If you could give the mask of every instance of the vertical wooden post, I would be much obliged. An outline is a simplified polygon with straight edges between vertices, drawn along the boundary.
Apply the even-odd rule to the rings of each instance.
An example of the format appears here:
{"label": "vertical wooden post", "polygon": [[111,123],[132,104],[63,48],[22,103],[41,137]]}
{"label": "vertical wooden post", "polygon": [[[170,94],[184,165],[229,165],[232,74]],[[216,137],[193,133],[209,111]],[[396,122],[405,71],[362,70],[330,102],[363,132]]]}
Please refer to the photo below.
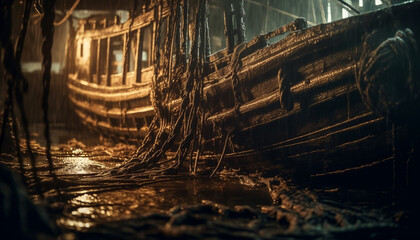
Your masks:
{"label": "vertical wooden post", "polygon": [[97,63],[96,70],[96,76],[97,76],[96,82],[99,86],[101,82],[100,66],[101,68],[99,61],[100,63],[100,47],[102,39],[98,39],[97,50],[97,54],[96,58],[97,56],[96,65]]}
{"label": "vertical wooden post", "polygon": [[[176,7],[176,27],[175,36],[176,52],[177,54],[180,53],[181,49],[181,12],[182,14],[181,7],[181,1],[178,1]],[[155,29],[155,33],[157,33],[158,29]],[[152,37],[153,39],[155,38],[153,37]],[[175,60],[177,61],[177,59]],[[177,64],[179,63],[175,63]]]}
{"label": "vertical wooden post", "polygon": [[236,43],[239,44],[245,42],[245,38],[246,38],[245,34],[246,28],[244,19],[245,13],[243,0],[234,0],[234,8],[236,19],[236,30],[238,42]]}
{"label": "vertical wooden post", "polygon": [[[97,64],[94,65],[93,62],[94,64],[93,60],[92,60],[96,50],[98,49],[96,48],[95,50],[94,45],[95,39],[90,38],[90,44],[89,65],[89,82],[92,83],[94,82],[94,74],[95,74],[93,70],[96,68]],[[96,59],[96,56],[95,57]]]}
{"label": "vertical wooden post", "polygon": [[137,29],[137,53],[135,57],[135,63],[134,67],[135,77],[135,82],[140,82],[141,80],[141,73],[138,71],[142,68],[140,66],[139,68],[140,60],[140,42],[140,29]]}
{"label": "vertical wooden post", "polygon": [[208,60],[208,59],[211,54],[211,45],[209,29],[209,19],[208,21],[209,15],[209,13],[208,4],[206,0],[205,7],[205,22],[204,26],[205,36],[205,58],[207,62]]}
{"label": "vertical wooden post", "polygon": [[185,66],[186,66],[188,59],[188,44],[189,38],[188,34],[189,32],[188,17],[189,17],[188,13],[189,9],[188,4],[189,1],[188,0],[184,0],[184,4],[183,21],[184,21],[183,25],[183,44],[184,58],[184,62]]}
{"label": "vertical wooden post", "polygon": [[129,33],[124,34],[123,45],[123,58],[122,75],[122,85],[126,85],[126,76],[128,68],[128,59],[129,49],[128,49],[130,42],[130,35],[129,37],[130,31],[127,32]]}
{"label": "vertical wooden post", "polygon": [[111,63],[110,62],[110,37],[108,37],[107,40],[107,47],[106,64],[106,73],[105,71],[106,77],[106,85],[109,86],[111,85],[110,72]]}
{"label": "vertical wooden post", "polygon": [[224,7],[224,16],[225,28],[226,44],[226,48],[227,48],[229,53],[231,53],[233,51],[234,45],[234,37],[232,21],[232,13],[231,0],[225,0],[227,1],[223,1]]}
{"label": "vertical wooden post", "polygon": [[76,31],[74,27],[73,26],[73,18],[74,17],[70,16],[68,21],[69,29],[69,37],[67,43],[67,51],[66,70],[66,75],[67,77],[69,73],[74,73],[75,57],[74,51],[75,47],[75,41]]}
{"label": "vertical wooden post", "polygon": [[200,24],[199,29],[199,34],[200,38],[199,45],[199,59],[206,59],[209,54],[207,56],[207,36],[206,36],[208,33],[206,27],[207,24],[208,26],[207,19],[207,1],[205,0],[203,0],[202,4],[204,5],[202,7],[200,3],[200,9],[201,7],[203,8],[199,10],[202,11],[202,15],[199,16],[200,20],[199,19]]}
{"label": "vertical wooden post", "polygon": [[157,34],[157,31],[159,31],[159,27],[156,20],[151,23],[148,24],[153,24],[152,27],[150,43],[149,48],[149,53],[150,57],[148,61],[150,61],[149,64],[149,66],[152,66],[154,61],[155,56],[154,55],[155,39],[154,34]]}
{"label": "vertical wooden post", "polygon": [[141,28],[139,28],[138,31],[138,45],[137,50],[136,67],[136,81],[137,83],[141,82],[141,72],[142,68],[141,64],[142,64],[141,58],[142,52],[142,37],[143,37],[141,33]]}

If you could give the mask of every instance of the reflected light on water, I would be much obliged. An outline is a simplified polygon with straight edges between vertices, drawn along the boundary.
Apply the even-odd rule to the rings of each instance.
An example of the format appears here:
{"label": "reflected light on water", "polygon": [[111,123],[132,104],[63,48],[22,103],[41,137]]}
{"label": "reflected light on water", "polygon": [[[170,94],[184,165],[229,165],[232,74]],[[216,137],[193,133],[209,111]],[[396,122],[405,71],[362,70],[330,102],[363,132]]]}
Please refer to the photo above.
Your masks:
{"label": "reflected light on water", "polygon": [[[152,212],[161,211],[160,206],[166,199],[161,195],[162,193],[152,188],[144,187],[144,188],[129,190],[120,190],[95,194],[85,194],[75,197],[68,202],[71,207],[65,216],[57,221],[58,225],[63,225],[80,230],[84,228],[89,228],[99,223],[109,221],[114,221],[142,215],[148,212]],[[173,206],[167,206],[168,209]]]}
{"label": "reflected light on water", "polygon": [[[270,204],[271,200],[265,188],[261,189],[255,189],[256,186],[245,185],[238,182],[229,182],[218,180],[205,179],[201,179],[173,181],[164,182],[132,189],[114,189],[110,191],[92,193],[80,191],[78,195],[72,197],[67,203],[67,207],[64,211],[63,215],[57,220],[57,224],[70,229],[81,230],[93,227],[98,224],[126,219],[145,215],[149,213],[164,212],[175,206],[192,205],[201,203],[203,199],[212,201],[225,202],[228,206],[233,204],[250,205],[265,203]],[[110,163],[97,161],[94,157],[87,156],[81,149],[74,149],[69,157],[62,157],[58,163],[60,163],[59,171],[63,174],[72,174],[76,175],[81,174],[96,173],[110,168]],[[247,193],[249,196],[244,198]],[[84,176],[75,176],[77,178]]]}
{"label": "reflected light on water", "polygon": [[94,208],[92,207],[81,207],[76,210],[78,211],[72,211],[72,214],[73,216],[88,215],[92,214],[94,212]]}
{"label": "reflected light on water", "polygon": [[76,156],[82,154],[83,150],[79,149],[76,149],[72,151],[73,156],[69,157],[65,157],[60,159],[63,166],[62,168],[58,170],[58,174],[83,174],[94,173],[100,171],[100,170],[105,169],[105,165],[99,162],[91,160],[89,157],[83,156]]}
{"label": "reflected light on water", "polygon": [[93,203],[98,202],[97,195],[98,194],[84,194],[79,196],[78,196],[74,198],[71,200],[71,204],[76,205],[83,203],[85,204],[88,203]]}
{"label": "reflected light on water", "polygon": [[62,218],[58,220],[58,223],[64,225],[68,226],[73,227],[79,230],[84,228],[88,228],[94,225],[90,222],[81,222],[83,221],[68,219]]}

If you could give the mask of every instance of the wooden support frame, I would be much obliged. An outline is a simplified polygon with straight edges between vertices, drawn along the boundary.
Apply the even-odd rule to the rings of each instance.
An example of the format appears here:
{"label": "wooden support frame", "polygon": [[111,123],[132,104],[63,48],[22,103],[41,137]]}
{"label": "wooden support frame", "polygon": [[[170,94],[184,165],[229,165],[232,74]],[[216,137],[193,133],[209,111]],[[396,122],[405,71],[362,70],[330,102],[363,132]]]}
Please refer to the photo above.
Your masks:
{"label": "wooden support frame", "polygon": [[96,78],[96,83],[99,85],[101,81],[100,71],[99,67],[100,69],[100,63],[99,65],[100,57],[100,47],[101,39],[97,39],[98,43],[97,50],[97,57],[96,55],[97,59],[96,64],[97,64],[96,69],[96,73],[97,77]]}
{"label": "wooden support frame", "polygon": [[189,34],[188,16],[189,18],[188,11],[188,0],[184,0],[183,13],[183,46],[182,46],[184,53],[184,62],[185,66],[187,65],[189,53],[188,48],[188,43],[189,39],[188,32]]}
{"label": "wooden support frame", "polygon": [[[95,81],[95,77],[94,77],[97,72],[98,62],[97,64],[98,59],[98,55],[97,51],[98,51],[99,40],[97,39],[91,39],[90,44],[90,52],[89,59],[90,57],[89,76],[89,82],[94,83]],[[96,50],[94,45],[95,44],[93,44],[96,40],[97,47],[96,45]],[[95,62],[92,63],[93,58],[95,58]],[[94,70],[96,71],[93,71]]]}
{"label": "wooden support frame", "polygon": [[135,57],[134,69],[135,75],[135,82],[141,82],[141,74],[139,66],[140,47],[140,46],[140,28],[138,29],[134,30],[138,32],[136,33],[137,37],[137,53]]}
{"label": "wooden support frame", "polygon": [[[130,35],[130,31],[129,31],[123,34],[123,55],[122,72],[122,85],[126,85],[126,78],[128,67],[128,58],[127,54],[129,54],[129,50],[127,47],[127,43],[129,46],[130,42],[127,42],[127,38],[130,38],[129,33]],[[130,40],[131,42],[131,39]]]}
{"label": "wooden support frame", "polygon": [[106,69],[105,73],[106,77],[106,84],[107,86],[111,86],[110,71],[109,72],[110,68],[110,64],[111,66],[110,59],[110,37],[107,38],[107,43],[106,60]]}
{"label": "wooden support frame", "polygon": [[237,43],[238,44],[245,42],[246,38],[245,33],[246,29],[244,17],[245,15],[244,4],[243,0],[233,0],[234,9],[236,20],[236,25]]}
{"label": "wooden support frame", "polygon": [[135,76],[136,83],[141,83],[141,72],[142,66],[141,66],[142,42],[141,28],[140,28],[138,29],[137,30],[137,36],[138,40],[137,47],[137,53],[135,65],[135,70],[136,78]]}
{"label": "wooden support frame", "polygon": [[[224,2],[224,18],[225,24],[226,46],[227,50],[228,48],[228,53],[232,53],[235,45],[245,42],[246,39],[245,34],[246,29],[244,17],[245,15],[244,4],[243,0],[228,0]],[[235,43],[235,33],[237,37],[237,41]],[[235,22],[233,22],[233,16],[235,16]],[[233,28],[235,24],[236,28]]]}
{"label": "wooden support frame", "polygon": [[226,42],[226,48],[227,48],[229,53],[231,53],[233,51],[234,45],[234,36],[232,20],[232,12],[231,1],[229,0],[225,0],[227,1],[223,1],[224,13],[225,30]]}

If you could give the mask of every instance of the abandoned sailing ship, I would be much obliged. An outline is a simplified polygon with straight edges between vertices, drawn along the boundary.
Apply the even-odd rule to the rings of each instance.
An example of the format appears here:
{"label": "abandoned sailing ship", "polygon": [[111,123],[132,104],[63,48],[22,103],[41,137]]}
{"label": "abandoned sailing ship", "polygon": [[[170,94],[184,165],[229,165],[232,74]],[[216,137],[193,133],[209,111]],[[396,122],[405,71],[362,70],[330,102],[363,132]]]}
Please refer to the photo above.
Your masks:
{"label": "abandoned sailing ship", "polygon": [[[302,18],[245,42],[245,32],[243,1],[221,1],[224,11],[226,48],[210,55],[209,45],[210,35],[207,9],[194,11],[200,7],[190,1],[151,1],[143,6],[137,16],[120,25],[117,20],[92,18],[81,20],[77,34],[69,40],[75,45],[69,48],[69,60],[75,63],[68,76],[69,97],[82,122],[106,135],[133,140],[145,138],[151,124],[157,128],[154,118],[157,114],[161,122],[171,122],[165,128],[168,133],[180,124],[184,131],[201,131],[185,145],[191,146],[191,154],[212,156],[211,152],[222,154],[226,164],[241,163],[255,169],[262,168],[262,160],[292,175],[321,176],[384,166],[392,166],[404,175],[412,145],[416,144],[415,133],[419,102],[419,21],[420,2],[407,3],[323,24],[308,27],[308,22]],[[192,74],[189,65],[194,59],[188,51],[194,51],[194,40],[203,47],[196,51],[204,57],[200,68],[203,84],[196,98],[186,93],[195,91],[188,81]],[[196,100],[200,106],[198,116],[193,122],[197,126],[193,128],[184,120],[179,121],[179,116],[193,113],[194,106],[185,112],[178,111]]]}

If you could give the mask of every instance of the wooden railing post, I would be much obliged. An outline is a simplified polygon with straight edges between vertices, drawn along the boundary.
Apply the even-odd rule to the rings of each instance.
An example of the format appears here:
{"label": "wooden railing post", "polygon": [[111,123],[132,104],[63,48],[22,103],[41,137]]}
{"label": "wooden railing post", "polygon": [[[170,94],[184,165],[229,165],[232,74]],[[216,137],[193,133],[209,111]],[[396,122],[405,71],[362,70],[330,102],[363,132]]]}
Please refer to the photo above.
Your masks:
{"label": "wooden railing post", "polygon": [[105,71],[106,77],[106,85],[109,86],[111,85],[110,72],[111,63],[110,62],[110,37],[108,37],[107,40],[107,47],[106,64],[106,73]]}
{"label": "wooden railing post", "polygon": [[239,44],[245,42],[245,31],[246,29],[244,17],[245,15],[244,4],[243,0],[234,0],[234,11],[236,18],[236,32],[238,41],[237,44]]}
{"label": "wooden railing post", "polygon": [[141,67],[139,67],[139,64],[141,64],[141,56],[140,47],[141,49],[140,29],[138,29],[137,32],[137,52],[135,62],[135,70],[134,68],[135,74],[135,82],[140,82],[141,80]]}
{"label": "wooden railing post", "polygon": [[[226,37],[226,47],[231,54],[235,45],[245,42],[246,38],[245,33],[246,28],[245,24],[244,15],[245,17],[244,5],[243,0],[227,0],[223,2],[224,6],[225,33]],[[232,19],[233,15],[235,15],[235,22],[234,24]],[[235,44],[235,33],[237,37],[237,41]],[[234,28],[235,23],[236,27]]]}
{"label": "wooden railing post", "polygon": [[227,1],[223,1],[224,7],[224,18],[225,28],[226,44],[226,48],[227,48],[229,53],[231,53],[233,51],[234,43],[234,35],[232,21],[232,9],[231,0],[225,0]]}
{"label": "wooden railing post", "polygon": [[102,39],[98,39],[97,50],[97,54],[96,59],[97,57],[96,64],[96,82],[99,86],[101,82],[101,78],[100,67],[101,67],[99,63],[100,63],[100,47]]}

